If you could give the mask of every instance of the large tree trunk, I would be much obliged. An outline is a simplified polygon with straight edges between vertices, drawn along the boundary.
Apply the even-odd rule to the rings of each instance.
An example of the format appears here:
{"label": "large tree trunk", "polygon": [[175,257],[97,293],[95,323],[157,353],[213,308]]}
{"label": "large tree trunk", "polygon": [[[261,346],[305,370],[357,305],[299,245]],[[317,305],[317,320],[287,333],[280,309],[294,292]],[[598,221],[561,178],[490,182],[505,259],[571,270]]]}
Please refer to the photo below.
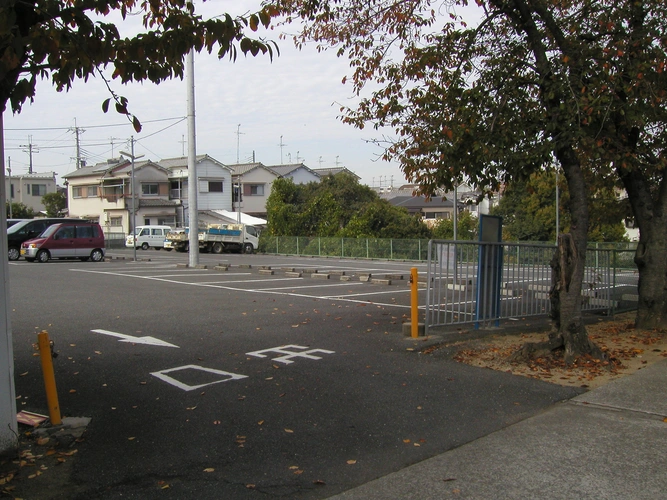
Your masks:
{"label": "large tree trunk", "polygon": [[581,293],[585,266],[587,243],[588,213],[586,187],[578,159],[573,149],[568,147],[557,149],[556,155],[562,166],[567,180],[570,193],[570,202],[569,211],[572,218],[571,233],[559,235],[556,252],[551,263],[552,275],[551,297],[553,328],[546,342],[525,345],[513,356],[515,360],[541,356],[557,349],[564,349],[564,360],[571,365],[579,356],[590,355],[597,359],[604,359],[604,353],[589,338],[583,319],[581,309],[582,302]]}
{"label": "large tree trunk", "polygon": [[645,242],[640,241],[635,255],[635,259],[639,272],[638,292],[639,296],[636,324],[637,328],[650,329],[656,328],[667,329],[667,260],[665,256],[667,245],[667,222],[662,217],[659,223],[661,228],[654,228],[662,234],[658,238],[655,232],[651,241]]}
{"label": "large tree trunk", "polygon": [[[571,233],[567,237],[559,238],[557,264],[554,270],[554,299],[557,303],[554,330],[546,347],[552,349],[559,344],[565,349],[565,360],[571,364],[576,357],[587,354],[601,357],[602,353],[588,338],[581,312],[581,288],[583,280],[587,245],[589,217],[586,185],[577,151],[577,137],[572,133],[570,119],[562,110],[563,104],[571,100],[569,92],[554,75],[556,74],[549,51],[538,26],[541,22],[540,16],[527,0],[494,1],[495,6],[513,22],[517,30],[525,34],[528,45],[535,58],[535,70],[540,76],[540,98],[550,122],[547,128],[554,154],[561,166],[566,178],[570,195],[569,210],[571,217]],[[576,65],[572,65],[572,78],[577,79],[581,76],[576,69]],[[562,39],[565,35],[556,29],[552,34]],[[549,29],[558,28],[552,24]],[[530,351],[527,347],[523,352]]]}
{"label": "large tree trunk", "polygon": [[625,187],[640,234],[640,238],[635,256],[635,262],[638,268],[639,277],[638,288],[639,298],[636,322],[637,328],[651,329],[656,328],[667,328],[667,260],[666,256],[667,242],[667,176],[663,175],[655,190],[649,189],[649,180],[638,170],[627,171],[617,166],[617,171]]}

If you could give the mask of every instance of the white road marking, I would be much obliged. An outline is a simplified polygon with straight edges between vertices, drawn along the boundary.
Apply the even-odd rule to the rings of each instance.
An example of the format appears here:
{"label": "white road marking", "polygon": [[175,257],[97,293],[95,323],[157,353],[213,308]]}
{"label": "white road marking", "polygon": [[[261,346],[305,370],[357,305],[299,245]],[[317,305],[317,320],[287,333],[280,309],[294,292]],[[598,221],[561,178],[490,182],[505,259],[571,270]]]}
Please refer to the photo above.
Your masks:
{"label": "white road marking", "polygon": [[[360,282],[356,283],[351,283],[346,283],[336,284],[325,284],[325,283],[318,285],[314,285],[298,286],[299,289],[312,288],[320,288],[327,287],[325,288],[341,286],[364,285]],[[273,288],[261,289],[255,289],[258,291],[275,290],[294,289],[294,287],[271,287]],[[303,278],[298,278],[301,279]]]}
{"label": "white road marking", "polygon": [[99,274],[157,281],[179,285],[214,288],[233,291],[290,296],[303,298],[314,299],[334,300],[373,305],[409,309],[411,305],[402,305],[390,303],[385,303],[371,302],[367,300],[346,299],[341,297],[337,298],[331,298],[320,296],[288,292],[275,291],[272,289],[260,289],[225,286],[219,284],[201,283],[192,283],[181,281],[172,280],[151,276],[138,276],[123,273],[102,271],[97,271],[78,268],[80,269],[72,269],[72,271],[84,273]]}
{"label": "white road marking", "polygon": [[[207,386],[234,380],[238,380],[249,377],[241,374],[236,374],[219,370],[204,367],[197,365],[186,365],[183,366],[151,373],[150,374],[161,380],[185,391],[192,391]],[[169,373],[188,369],[196,370],[223,376],[223,379],[193,386],[184,383],[166,374]]]}
{"label": "white road marking", "polygon": [[148,336],[140,337],[135,337],[128,335],[101,329],[93,329],[92,332],[120,338],[121,338],[120,342],[125,342],[139,344],[151,345],[168,347],[179,348],[179,346],[174,345],[156,338]]}
{"label": "white road marking", "polygon": [[[312,349],[303,351],[309,347],[307,347],[296,345],[284,345],[279,347],[260,350],[246,353],[246,355],[262,358],[268,357],[264,354],[267,353],[284,354],[271,360],[285,364],[291,364],[295,361],[292,361],[293,358],[304,358],[314,360],[318,360],[322,359],[321,357],[312,355],[312,353],[317,353],[332,354],[336,352],[322,349]],[[303,350],[295,352],[289,349],[298,349]]]}

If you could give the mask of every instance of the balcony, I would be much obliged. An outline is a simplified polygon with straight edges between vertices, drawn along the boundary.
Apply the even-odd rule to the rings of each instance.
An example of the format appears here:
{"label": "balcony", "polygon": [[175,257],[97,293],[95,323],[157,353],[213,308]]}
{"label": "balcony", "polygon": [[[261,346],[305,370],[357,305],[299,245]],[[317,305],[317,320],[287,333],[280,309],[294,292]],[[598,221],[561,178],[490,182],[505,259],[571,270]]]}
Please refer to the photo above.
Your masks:
{"label": "balcony", "polygon": [[170,192],[169,199],[172,200],[187,200],[188,198],[188,191],[186,186],[185,188],[175,189],[171,189]]}

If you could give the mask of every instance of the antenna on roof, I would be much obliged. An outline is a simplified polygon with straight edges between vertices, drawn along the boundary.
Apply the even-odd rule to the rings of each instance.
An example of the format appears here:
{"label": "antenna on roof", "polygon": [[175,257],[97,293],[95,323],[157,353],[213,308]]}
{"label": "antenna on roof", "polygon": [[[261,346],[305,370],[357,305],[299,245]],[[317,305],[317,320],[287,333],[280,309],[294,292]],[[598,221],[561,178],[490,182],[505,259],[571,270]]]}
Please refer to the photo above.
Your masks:
{"label": "antenna on roof", "polygon": [[177,141],[181,143],[182,147],[182,156],[185,156],[185,149],[184,147],[186,143],[186,140],[184,138],[184,134],[182,134],[182,138],[181,141]]}
{"label": "antenna on roof", "polygon": [[239,156],[240,136],[241,135],[245,135],[245,134],[240,132],[240,128],[241,124],[238,124],[237,129],[236,136],[237,134],[237,158],[236,163],[238,164],[240,163]]}
{"label": "antenna on roof", "polygon": [[281,134],[280,138],[280,142],[279,145],[281,153],[281,164],[283,164],[283,147],[287,145],[283,143],[283,137]]}

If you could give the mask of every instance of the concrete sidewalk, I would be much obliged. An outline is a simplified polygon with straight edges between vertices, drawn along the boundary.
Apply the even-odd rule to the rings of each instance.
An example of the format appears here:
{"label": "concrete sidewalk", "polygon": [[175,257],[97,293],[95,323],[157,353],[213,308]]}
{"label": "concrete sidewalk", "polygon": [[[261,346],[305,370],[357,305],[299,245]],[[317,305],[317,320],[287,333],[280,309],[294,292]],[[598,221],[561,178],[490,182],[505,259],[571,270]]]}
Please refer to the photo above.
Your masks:
{"label": "concrete sidewalk", "polygon": [[579,498],[614,499],[650,499],[667,498],[667,411],[667,359],[554,407],[542,413],[465,445],[333,497],[340,500],[405,499],[575,499]]}

